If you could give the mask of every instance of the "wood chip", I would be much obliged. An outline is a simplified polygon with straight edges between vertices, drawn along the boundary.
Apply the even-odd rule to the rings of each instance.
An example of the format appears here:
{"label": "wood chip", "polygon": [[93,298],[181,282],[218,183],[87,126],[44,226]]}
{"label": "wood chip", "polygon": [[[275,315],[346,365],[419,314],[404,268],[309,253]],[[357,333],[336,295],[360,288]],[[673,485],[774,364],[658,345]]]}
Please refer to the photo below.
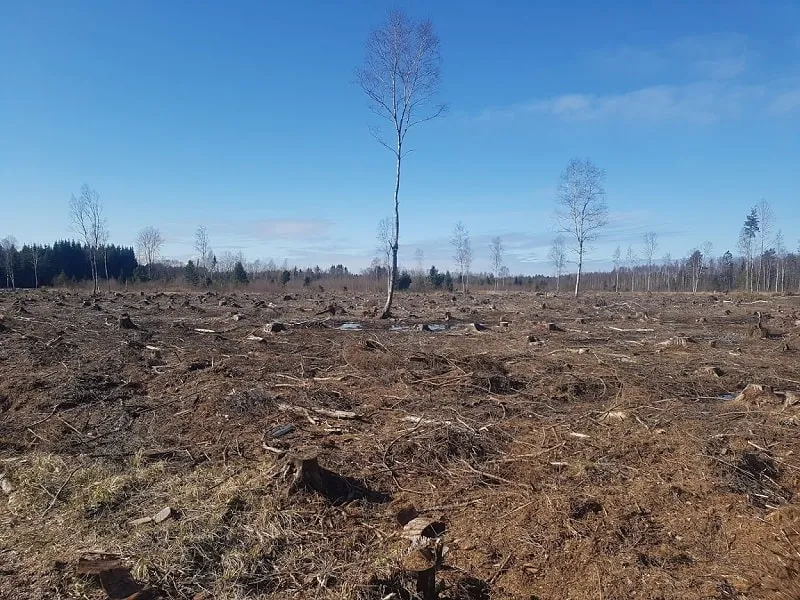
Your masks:
{"label": "wood chip", "polygon": [[152,517],[153,522],[160,523],[173,516],[173,512],[171,507],[166,507],[160,511]]}

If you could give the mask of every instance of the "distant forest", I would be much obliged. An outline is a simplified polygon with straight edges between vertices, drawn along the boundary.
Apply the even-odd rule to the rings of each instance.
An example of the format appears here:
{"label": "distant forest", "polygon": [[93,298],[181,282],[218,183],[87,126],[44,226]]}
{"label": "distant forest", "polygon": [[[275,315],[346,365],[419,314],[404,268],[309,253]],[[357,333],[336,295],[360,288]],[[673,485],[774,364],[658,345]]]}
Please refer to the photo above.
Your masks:
{"label": "distant forest", "polygon": [[[58,241],[51,245],[24,245],[19,249],[6,238],[0,246],[0,273],[6,287],[32,288],[40,286],[67,285],[92,280],[92,274],[88,248],[78,242],[69,240]],[[132,279],[138,266],[133,248],[110,244],[98,247],[99,272],[107,278],[122,282]]]}
{"label": "distant forest", "polygon": [[[679,292],[745,290],[772,292],[800,292],[800,253],[778,253],[773,247],[749,259],[727,252],[715,258],[707,247],[705,253],[694,249],[687,257],[675,260],[666,258],[647,264],[630,252],[625,260],[618,251],[613,270],[583,273],[583,284],[588,291],[675,291]],[[247,261],[240,255],[223,254],[219,261],[214,255],[208,260],[191,260],[186,264],[175,261],[162,261],[149,265],[140,263],[133,248],[110,244],[98,247],[97,258],[100,288],[112,282],[118,285],[153,282],[203,287],[208,286],[262,284],[291,287],[303,287],[324,285],[381,288],[386,285],[387,267],[376,259],[371,266],[356,274],[340,264],[325,269],[278,266],[273,262]],[[24,245],[19,248],[6,237],[0,244],[0,284],[8,288],[32,288],[40,286],[66,286],[93,282],[89,247],[74,240],[60,240],[51,245]],[[575,274],[549,275],[511,275],[505,268],[498,277],[491,273],[470,273],[465,276],[468,288],[567,292],[574,283]],[[455,290],[460,288],[460,274],[431,268],[401,269],[395,286],[399,290]]]}

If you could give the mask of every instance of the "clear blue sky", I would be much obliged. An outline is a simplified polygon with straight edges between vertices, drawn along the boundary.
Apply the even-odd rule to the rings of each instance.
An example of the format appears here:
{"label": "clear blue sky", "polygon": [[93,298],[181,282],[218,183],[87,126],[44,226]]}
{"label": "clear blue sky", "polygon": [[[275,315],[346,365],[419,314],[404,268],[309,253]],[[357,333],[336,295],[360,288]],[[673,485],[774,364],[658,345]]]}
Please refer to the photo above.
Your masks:
{"label": "clear blue sky", "polygon": [[415,248],[423,248],[427,262],[452,267],[448,236],[460,218],[472,233],[476,270],[488,266],[488,238],[499,233],[505,239],[512,272],[546,272],[546,249],[553,236],[554,193],[559,174],[571,156],[588,156],[608,171],[607,192],[613,222],[592,252],[597,264],[607,262],[616,245],[641,247],[644,231],[659,233],[659,254],[682,255],[709,240],[718,254],[734,247],[746,211],[762,197],[770,201],[790,249],[800,239],[800,3],[793,1],[554,3],[522,1],[352,2],[111,2],[3,0],[0,11],[0,236],[12,234],[22,241],[48,241],[69,236],[67,201],[85,181],[98,190],[106,210],[113,242],[132,245],[140,227],[156,224],[167,238],[166,256],[189,259],[195,227],[206,224],[216,253],[241,249],[246,256],[307,265],[344,263],[359,269],[374,257],[376,222],[391,211],[393,157],[370,137],[369,125],[376,122],[352,74],[362,59],[365,39],[392,5],[433,20],[441,39],[443,58],[442,98],[451,105],[448,117],[413,130],[401,191],[401,262],[412,267]]}

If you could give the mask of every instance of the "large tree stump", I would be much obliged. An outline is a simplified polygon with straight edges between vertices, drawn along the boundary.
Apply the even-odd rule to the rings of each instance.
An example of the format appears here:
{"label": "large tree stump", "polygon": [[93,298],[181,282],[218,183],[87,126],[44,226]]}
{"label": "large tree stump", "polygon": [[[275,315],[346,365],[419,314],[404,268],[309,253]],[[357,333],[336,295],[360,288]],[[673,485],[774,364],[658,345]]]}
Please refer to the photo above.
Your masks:
{"label": "large tree stump", "polygon": [[118,317],[118,325],[120,329],[137,329],[137,327],[132,321],[127,313],[124,313]]}
{"label": "large tree stump", "polygon": [[417,517],[405,524],[403,530],[403,537],[411,541],[410,551],[404,558],[404,567],[415,577],[417,597],[423,600],[436,600],[438,596],[436,589],[436,572],[442,566],[444,555],[443,536],[445,532],[445,524],[440,521],[436,521],[422,517]]}
{"label": "large tree stump", "polygon": [[316,453],[308,451],[304,453],[287,456],[287,464],[285,468],[287,473],[293,473],[293,477],[288,489],[288,494],[291,495],[295,493],[300,489],[304,487],[318,492],[323,495],[327,495],[327,488],[323,479]]}

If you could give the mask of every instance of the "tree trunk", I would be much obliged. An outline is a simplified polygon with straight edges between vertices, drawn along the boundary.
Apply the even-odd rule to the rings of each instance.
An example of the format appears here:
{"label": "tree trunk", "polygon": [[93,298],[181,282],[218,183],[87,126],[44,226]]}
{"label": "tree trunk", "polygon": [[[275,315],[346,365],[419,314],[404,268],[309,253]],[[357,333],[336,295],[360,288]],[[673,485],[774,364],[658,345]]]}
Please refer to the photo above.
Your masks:
{"label": "tree trunk", "polygon": [[579,240],[579,258],[575,289],[574,294],[576,298],[579,296],[580,288],[580,284],[582,269],[582,263],[584,251],[583,242]]}
{"label": "tree trunk", "polygon": [[91,257],[91,261],[90,259],[93,281],[93,295],[97,295],[98,289],[98,276],[96,256],[96,252],[93,248],[91,251],[90,249]]}
{"label": "tree trunk", "polygon": [[391,317],[391,310],[393,299],[393,294],[395,286],[397,273],[397,259],[399,244],[399,193],[401,169],[402,148],[400,142],[398,142],[396,158],[396,181],[394,193],[394,236],[391,248],[392,257],[392,261],[388,277],[388,282],[387,299],[380,319],[386,319]]}
{"label": "tree trunk", "polygon": [[104,248],[104,264],[105,276],[109,293],[110,291],[110,282],[108,270],[107,256],[107,252]]}

